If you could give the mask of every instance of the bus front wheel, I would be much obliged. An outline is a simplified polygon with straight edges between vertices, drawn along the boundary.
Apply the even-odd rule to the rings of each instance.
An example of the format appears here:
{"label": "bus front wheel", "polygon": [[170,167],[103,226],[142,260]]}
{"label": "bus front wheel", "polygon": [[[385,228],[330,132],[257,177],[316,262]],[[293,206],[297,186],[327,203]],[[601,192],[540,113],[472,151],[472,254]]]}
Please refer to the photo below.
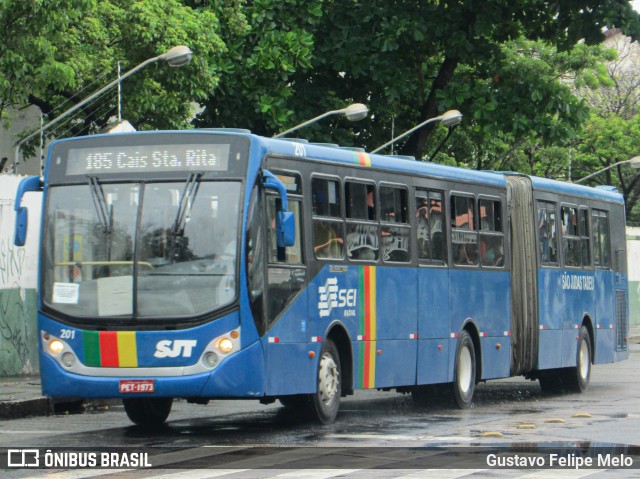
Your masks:
{"label": "bus front wheel", "polygon": [[318,420],[323,424],[331,424],[335,419],[339,410],[341,393],[341,370],[339,353],[334,343],[330,340],[326,340],[323,345],[318,365],[317,380],[317,392],[311,396],[312,407]]}
{"label": "bus front wheel", "polygon": [[126,414],[132,422],[140,426],[147,427],[157,427],[162,425],[166,420],[170,413],[173,400],[172,398],[128,398],[122,400]]}
{"label": "bus front wheel", "polygon": [[456,351],[455,362],[454,381],[452,387],[455,401],[458,407],[463,409],[470,407],[474,395],[476,380],[476,364],[475,349],[472,337],[465,329],[460,334]]}

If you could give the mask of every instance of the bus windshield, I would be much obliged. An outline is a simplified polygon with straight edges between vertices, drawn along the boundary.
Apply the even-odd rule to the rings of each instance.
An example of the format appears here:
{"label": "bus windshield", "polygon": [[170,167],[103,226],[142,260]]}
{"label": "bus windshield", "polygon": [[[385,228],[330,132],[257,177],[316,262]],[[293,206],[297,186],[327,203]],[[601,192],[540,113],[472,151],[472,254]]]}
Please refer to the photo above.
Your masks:
{"label": "bus windshield", "polygon": [[42,282],[42,292],[44,304],[61,314],[77,318],[99,318],[102,323],[111,318],[136,320],[198,316],[219,309],[232,303],[236,297],[237,241],[241,183],[236,181],[201,181],[202,174],[192,173],[187,180],[170,182],[137,182],[101,183],[96,177],[89,177],[85,184],[50,187],[45,219]]}

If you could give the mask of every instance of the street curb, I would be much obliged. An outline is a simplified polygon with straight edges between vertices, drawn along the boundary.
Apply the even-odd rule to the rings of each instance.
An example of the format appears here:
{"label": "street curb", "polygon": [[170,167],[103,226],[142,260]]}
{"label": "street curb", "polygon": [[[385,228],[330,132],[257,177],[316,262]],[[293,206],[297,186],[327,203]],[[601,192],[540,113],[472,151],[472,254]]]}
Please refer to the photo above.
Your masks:
{"label": "street curb", "polygon": [[52,414],[54,409],[53,400],[48,397],[39,397],[39,398],[24,400],[0,402],[0,419],[15,419],[33,416],[46,416]]}

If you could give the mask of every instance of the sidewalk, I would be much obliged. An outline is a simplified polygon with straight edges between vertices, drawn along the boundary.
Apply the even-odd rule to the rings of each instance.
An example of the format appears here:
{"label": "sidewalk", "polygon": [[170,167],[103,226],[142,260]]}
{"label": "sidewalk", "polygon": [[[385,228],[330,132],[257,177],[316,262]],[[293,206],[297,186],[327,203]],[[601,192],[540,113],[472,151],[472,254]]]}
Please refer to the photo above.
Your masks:
{"label": "sidewalk", "polygon": [[[53,399],[42,395],[39,375],[30,377],[18,377],[0,378],[0,420],[15,419],[30,416],[43,416],[71,411],[80,412],[84,406],[85,410],[88,405],[84,405],[77,399],[72,398],[58,399]],[[640,324],[630,327],[630,344],[640,344]],[[110,401],[98,401],[90,402],[89,407],[105,407]]]}

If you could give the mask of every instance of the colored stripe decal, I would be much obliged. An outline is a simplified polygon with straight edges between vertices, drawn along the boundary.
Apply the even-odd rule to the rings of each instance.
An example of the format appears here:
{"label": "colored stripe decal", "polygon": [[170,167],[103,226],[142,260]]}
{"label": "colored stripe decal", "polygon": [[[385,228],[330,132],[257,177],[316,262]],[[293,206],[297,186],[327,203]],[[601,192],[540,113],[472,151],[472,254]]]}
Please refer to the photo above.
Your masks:
{"label": "colored stripe decal", "polygon": [[106,367],[119,367],[117,340],[117,332],[113,331],[109,331],[107,332],[100,332],[100,350],[101,366]]}
{"label": "colored stripe decal", "polygon": [[371,160],[369,154],[368,154],[364,152],[356,152],[356,163],[357,165],[370,167],[371,165]]}
{"label": "colored stripe decal", "polygon": [[96,331],[84,331],[82,335],[83,339],[84,365],[91,367],[100,367],[100,356],[99,333]]}
{"label": "colored stripe decal", "polygon": [[117,332],[118,353],[119,367],[137,367],[137,356],[136,333],[132,331]]}
{"label": "colored stripe decal", "polygon": [[119,332],[111,331],[107,332],[87,331],[83,331],[83,339],[84,365],[91,367],[138,367],[136,333],[132,331]]}
{"label": "colored stripe decal", "polygon": [[360,367],[358,384],[360,388],[375,388],[376,351],[376,268],[367,266],[360,269],[359,285],[360,287],[360,296],[363,300],[360,310],[360,332],[365,340],[361,345],[360,352]]}

